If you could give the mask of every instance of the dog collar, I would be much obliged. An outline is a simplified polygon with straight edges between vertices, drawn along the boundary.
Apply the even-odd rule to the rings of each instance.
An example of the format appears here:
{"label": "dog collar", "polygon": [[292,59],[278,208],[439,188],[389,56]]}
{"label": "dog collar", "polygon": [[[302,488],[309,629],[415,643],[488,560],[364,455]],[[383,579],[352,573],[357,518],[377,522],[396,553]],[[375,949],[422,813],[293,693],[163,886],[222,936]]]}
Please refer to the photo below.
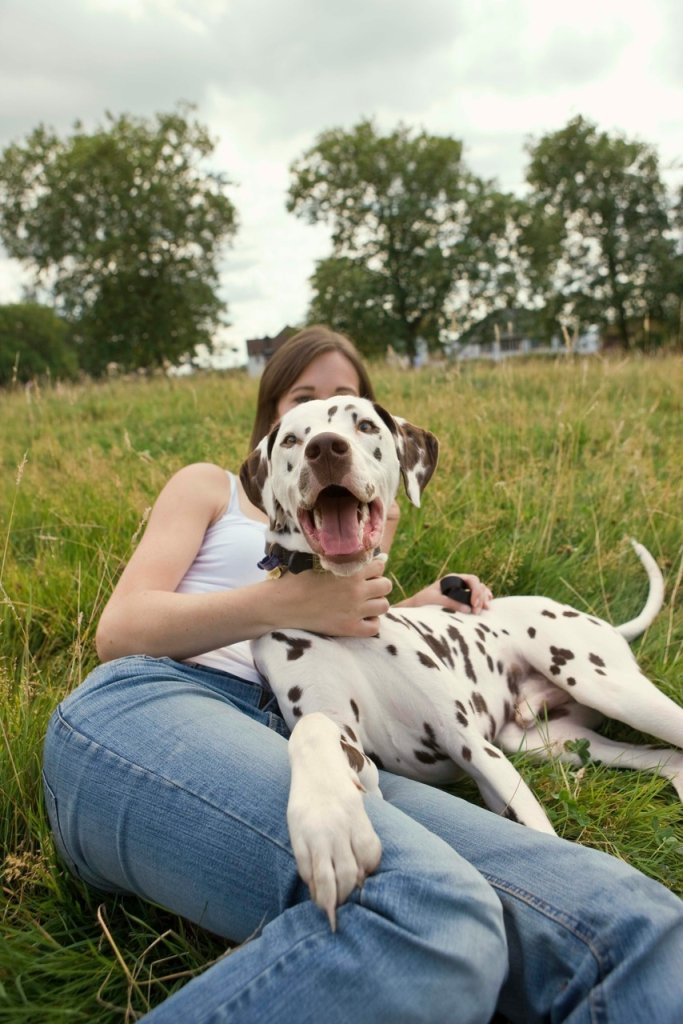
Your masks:
{"label": "dog collar", "polygon": [[[268,547],[265,557],[257,563],[258,568],[267,572],[269,578],[278,578],[287,571],[297,574],[312,569],[320,570],[320,563],[318,557],[310,552],[288,551],[278,544],[273,544]],[[378,547],[373,554],[375,558],[381,553]]]}
{"label": "dog collar", "polygon": [[288,551],[277,544],[273,544],[269,548],[264,558],[257,563],[258,568],[266,571],[271,578],[277,578],[288,570],[294,574],[319,567],[319,562],[316,557],[310,552]]}

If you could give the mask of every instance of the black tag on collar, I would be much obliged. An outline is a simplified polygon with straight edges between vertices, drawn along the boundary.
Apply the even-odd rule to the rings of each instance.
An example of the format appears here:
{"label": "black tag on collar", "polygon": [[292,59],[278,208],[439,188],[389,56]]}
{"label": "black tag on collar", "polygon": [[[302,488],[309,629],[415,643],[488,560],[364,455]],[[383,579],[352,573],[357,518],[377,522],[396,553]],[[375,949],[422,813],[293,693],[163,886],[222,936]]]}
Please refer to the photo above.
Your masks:
{"label": "black tag on collar", "polygon": [[312,569],[318,564],[316,557],[310,552],[288,551],[277,544],[272,544],[263,559],[258,562],[258,567],[270,573],[289,571],[295,574]]}

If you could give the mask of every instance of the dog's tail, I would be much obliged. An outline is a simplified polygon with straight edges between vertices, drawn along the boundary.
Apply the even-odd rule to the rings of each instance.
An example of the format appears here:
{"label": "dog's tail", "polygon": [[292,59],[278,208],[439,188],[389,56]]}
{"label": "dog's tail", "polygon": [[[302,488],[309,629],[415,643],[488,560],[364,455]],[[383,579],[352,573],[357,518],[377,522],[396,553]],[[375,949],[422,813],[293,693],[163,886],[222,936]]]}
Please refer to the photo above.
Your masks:
{"label": "dog's tail", "polygon": [[648,550],[642,545],[631,538],[631,543],[635,551],[646,570],[649,580],[649,593],[644,607],[639,615],[630,621],[614,627],[629,643],[644,632],[654,620],[662,606],[665,592],[663,576],[657,563]]}

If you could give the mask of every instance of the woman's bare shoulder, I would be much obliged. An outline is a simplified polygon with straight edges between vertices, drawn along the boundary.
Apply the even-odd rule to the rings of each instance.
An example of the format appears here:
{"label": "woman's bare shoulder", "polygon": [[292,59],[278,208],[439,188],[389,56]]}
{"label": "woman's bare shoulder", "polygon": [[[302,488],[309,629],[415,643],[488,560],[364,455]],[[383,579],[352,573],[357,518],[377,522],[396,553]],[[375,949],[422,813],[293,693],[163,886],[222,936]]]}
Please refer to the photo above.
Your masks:
{"label": "woman's bare shoulder", "polygon": [[207,462],[196,462],[182,467],[171,477],[169,482],[177,481],[183,486],[202,482],[213,483],[217,485],[222,484],[229,488],[230,480],[226,470],[216,464]]}
{"label": "woman's bare shoulder", "polygon": [[178,470],[167,482],[160,495],[157,503],[164,505],[181,502],[195,507],[200,506],[211,509],[210,519],[223,512],[230,499],[231,491],[230,478],[226,470],[215,464],[202,462],[187,465]]}

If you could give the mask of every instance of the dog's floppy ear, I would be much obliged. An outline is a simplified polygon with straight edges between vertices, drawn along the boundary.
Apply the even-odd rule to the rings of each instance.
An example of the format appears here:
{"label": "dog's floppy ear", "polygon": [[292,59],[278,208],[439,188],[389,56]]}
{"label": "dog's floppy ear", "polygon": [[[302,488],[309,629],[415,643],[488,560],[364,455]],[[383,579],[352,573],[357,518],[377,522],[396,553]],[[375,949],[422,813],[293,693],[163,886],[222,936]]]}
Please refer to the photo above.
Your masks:
{"label": "dog's floppy ear", "polygon": [[393,435],[404,485],[408,498],[415,506],[419,508],[421,494],[436,469],[439,446],[438,439],[429,431],[414,425],[399,417],[394,417],[381,406],[375,403],[375,410],[389,428]]}
{"label": "dog's floppy ear", "polygon": [[269,438],[262,439],[257,448],[252,451],[240,468],[239,477],[244,490],[250,502],[268,515],[268,511],[264,505],[263,490],[268,477],[268,463],[267,450]]}

